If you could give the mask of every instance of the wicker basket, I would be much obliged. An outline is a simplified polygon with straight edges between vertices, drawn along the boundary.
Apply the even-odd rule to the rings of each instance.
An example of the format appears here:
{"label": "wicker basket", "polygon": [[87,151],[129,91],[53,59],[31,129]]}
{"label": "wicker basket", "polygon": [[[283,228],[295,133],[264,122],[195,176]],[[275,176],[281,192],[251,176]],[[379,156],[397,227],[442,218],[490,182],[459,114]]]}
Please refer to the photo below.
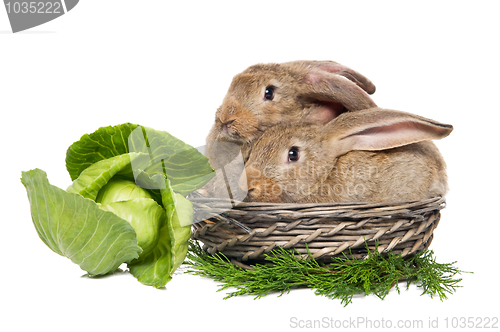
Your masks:
{"label": "wicker basket", "polygon": [[389,251],[404,256],[411,255],[428,248],[433,238],[433,233],[440,219],[440,210],[445,207],[445,199],[440,197],[415,202],[387,204],[334,203],[304,204],[248,203],[205,197],[196,192],[189,197],[194,207],[196,220],[203,220],[193,224],[193,238],[200,241],[204,244],[203,248],[212,254],[219,252],[238,261],[260,260],[271,250],[279,246],[285,249],[294,248],[306,258],[308,249],[314,259],[327,261],[331,257],[351,252],[354,257],[361,259],[367,256],[366,243],[371,251],[375,249],[375,240],[378,239],[378,251],[384,253]]}

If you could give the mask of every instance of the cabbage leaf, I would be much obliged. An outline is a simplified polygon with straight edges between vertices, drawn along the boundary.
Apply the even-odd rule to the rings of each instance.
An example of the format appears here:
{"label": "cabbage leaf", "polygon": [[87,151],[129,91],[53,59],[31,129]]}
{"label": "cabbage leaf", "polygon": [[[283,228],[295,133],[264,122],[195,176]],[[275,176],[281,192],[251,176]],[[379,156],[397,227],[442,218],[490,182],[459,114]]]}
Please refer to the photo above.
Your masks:
{"label": "cabbage leaf", "polygon": [[117,173],[122,172],[122,173],[127,172],[127,168],[130,168],[131,161],[140,156],[140,154],[134,153],[128,153],[120,155],[107,159],[101,160],[93,164],[81,172],[80,176],[76,179],[73,182],[67,189],[68,192],[73,193],[78,193],[84,197],[95,201],[101,188],[105,186]]}
{"label": "cabbage leaf", "polygon": [[145,154],[149,156],[149,160],[141,164],[149,167],[140,167],[140,171],[144,171],[151,175],[159,173],[164,174],[168,177],[175,192],[186,195],[206,184],[215,174],[207,158],[196,149],[164,131],[160,131],[130,123],[126,123],[121,125],[102,127],[93,133],[83,135],[80,140],[74,143],[68,148],[66,156],[66,167],[73,181],[78,178],[85,169],[99,161],[132,152]]}
{"label": "cabbage leaf", "polygon": [[33,222],[38,235],[49,248],[60,255],[65,256],[92,275],[100,275],[115,271],[122,263],[137,259],[142,251],[138,245],[136,233],[129,223],[111,212],[107,212],[99,208],[96,203],[77,194],[68,193],[60,188],[50,185],[45,172],[39,169],[35,169],[27,172],[22,172],[22,183],[26,188],[31,206],[31,213]]}
{"label": "cabbage leaf", "polygon": [[148,255],[144,255],[133,261],[128,264],[131,273],[141,282],[158,288],[164,286],[171,279],[174,272],[182,263],[186,256],[188,248],[188,241],[191,236],[191,225],[193,217],[192,203],[181,195],[174,193],[169,180],[165,178],[166,188],[161,190],[163,204],[166,210],[166,222],[160,230],[160,234],[157,246]]}
{"label": "cabbage leaf", "polygon": [[[167,188],[161,191],[163,204],[166,210],[168,220],[169,220],[168,228],[170,236],[172,251],[172,274],[182,263],[187,253],[188,247],[188,241],[191,236],[191,226],[194,213],[192,203],[181,195],[174,192],[171,186],[167,186]],[[166,183],[169,184],[168,178]]]}

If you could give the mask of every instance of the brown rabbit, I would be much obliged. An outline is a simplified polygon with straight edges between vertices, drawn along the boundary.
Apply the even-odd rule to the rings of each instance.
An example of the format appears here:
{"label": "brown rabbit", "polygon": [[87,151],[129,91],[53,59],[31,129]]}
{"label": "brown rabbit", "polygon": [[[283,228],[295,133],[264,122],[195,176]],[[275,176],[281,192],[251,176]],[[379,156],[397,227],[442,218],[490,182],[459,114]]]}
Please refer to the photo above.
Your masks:
{"label": "brown rabbit", "polygon": [[444,160],[437,148],[430,140],[443,138],[450,134],[453,129],[451,125],[442,124],[413,114],[377,108],[373,108],[352,113],[348,111],[326,125],[304,124],[280,124],[266,131],[255,143],[245,167],[245,172],[240,179],[240,186],[248,188],[247,201],[311,203],[326,202],[397,202],[412,201],[445,195],[447,191],[447,179]]}
{"label": "brown rabbit", "polygon": [[[370,80],[352,69],[332,61],[294,61],[285,63],[258,64],[250,67],[234,77],[222,104],[217,110],[214,123],[207,138],[207,145],[209,149],[209,156],[213,166],[217,168],[230,162],[241,150],[244,161],[248,158],[251,145],[266,129],[279,123],[305,121],[325,124],[345,111],[355,111],[377,106],[368,95],[375,92],[375,87]],[[225,142],[234,143],[233,149],[223,144],[213,147],[212,142]]]}

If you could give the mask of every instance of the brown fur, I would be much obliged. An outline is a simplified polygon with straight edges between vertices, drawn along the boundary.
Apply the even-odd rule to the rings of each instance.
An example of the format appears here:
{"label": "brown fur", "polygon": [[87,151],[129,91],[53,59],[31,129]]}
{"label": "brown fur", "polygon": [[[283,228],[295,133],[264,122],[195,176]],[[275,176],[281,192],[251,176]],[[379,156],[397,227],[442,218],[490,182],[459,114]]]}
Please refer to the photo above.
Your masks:
{"label": "brown fur", "polygon": [[[372,82],[362,75],[342,65],[332,61],[294,61],[280,64],[259,64],[252,66],[235,76],[221,105],[216,112],[215,121],[206,139],[210,161],[215,170],[225,167],[226,175],[218,172],[215,178],[205,186],[206,194],[219,197],[226,197],[228,189],[234,191],[237,186],[239,176],[243,170],[239,157],[240,151],[243,162],[247,160],[253,144],[265,130],[281,122],[288,123],[303,121],[314,123],[327,123],[344,111],[354,111],[377,106],[368,95],[375,92],[375,87]],[[274,100],[264,100],[264,91],[269,84],[276,87]]]}
{"label": "brown fur", "polygon": [[[344,66],[332,61],[295,61],[279,64],[258,64],[250,67],[241,73],[235,76],[221,105],[216,113],[214,124],[209,133],[207,141],[211,161],[214,165],[214,159],[220,159],[215,163],[226,164],[236,156],[232,154],[227,155],[225,150],[215,152],[211,147],[212,142],[232,142],[241,148],[245,161],[248,156],[253,142],[268,128],[281,122],[288,123],[302,121],[326,123],[344,111],[354,111],[377,106],[367,94],[375,92],[375,86],[364,76]],[[275,97],[272,101],[264,100],[264,91],[268,85],[276,86]]]}
{"label": "brown fur", "polygon": [[[444,196],[447,191],[447,180],[445,163],[437,148],[430,140],[446,137],[453,130],[452,126],[443,124],[408,113],[375,108],[352,113],[345,113],[326,125],[319,125],[302,123],[277,125],[263,134],[256,143],[245,166],[246,174],[240,178],[240,187],[248,185],[249,193],[246,200],[254,201],[303,203],[308,202],[394,202],[413,201],[438,196]],[[300,159],[296,162],[287,162],[288,152],[293,145],[299,147]]]}

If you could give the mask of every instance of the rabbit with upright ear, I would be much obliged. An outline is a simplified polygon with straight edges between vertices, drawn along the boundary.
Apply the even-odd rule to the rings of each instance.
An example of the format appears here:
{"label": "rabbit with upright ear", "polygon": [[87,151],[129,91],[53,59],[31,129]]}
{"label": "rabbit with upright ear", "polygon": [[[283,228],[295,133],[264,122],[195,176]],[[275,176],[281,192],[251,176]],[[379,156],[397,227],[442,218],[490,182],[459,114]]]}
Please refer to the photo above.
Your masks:
{"label": "rabbit with upright ear", "polygon": [[419,116],[403,112],[377,108],[373,108],[356,112],[347,112],[325,125],[299,123],[278,125],[266,131],[255,143],[245,167],[245,172],[240,179],[240,186],[248,188],[247,201],[310,203],[329,202],[399,202],[420,200],[437,196],[444,196],[447,191],[447,179],[444,160],[437,148],[430,140],[443,138],[450,134],[453,129],[451,125],[442,124]]}
{"label": "rabbit with upright ear", "polygon": [[[215,122],[207,138],[207,145],[209,149],[209,156],[213,166],[226,165],[241,151],[245,161],[248,157],[252,143],[268,128],[282,122],[289,123],[301,121],[320,123],[327,123],[345,111],[356,111],[377,106],[368,95],[375,92],[375,87],[372,82],[359,73],[347,67],[332,61],[293,61],[285,63],[258,64],[250,67],[241,73],[235,76],[221,105],[216,112]],[[223,144],[215,148],[211,147],[214,142],[227,142],[236,144],[233,152]]]}

